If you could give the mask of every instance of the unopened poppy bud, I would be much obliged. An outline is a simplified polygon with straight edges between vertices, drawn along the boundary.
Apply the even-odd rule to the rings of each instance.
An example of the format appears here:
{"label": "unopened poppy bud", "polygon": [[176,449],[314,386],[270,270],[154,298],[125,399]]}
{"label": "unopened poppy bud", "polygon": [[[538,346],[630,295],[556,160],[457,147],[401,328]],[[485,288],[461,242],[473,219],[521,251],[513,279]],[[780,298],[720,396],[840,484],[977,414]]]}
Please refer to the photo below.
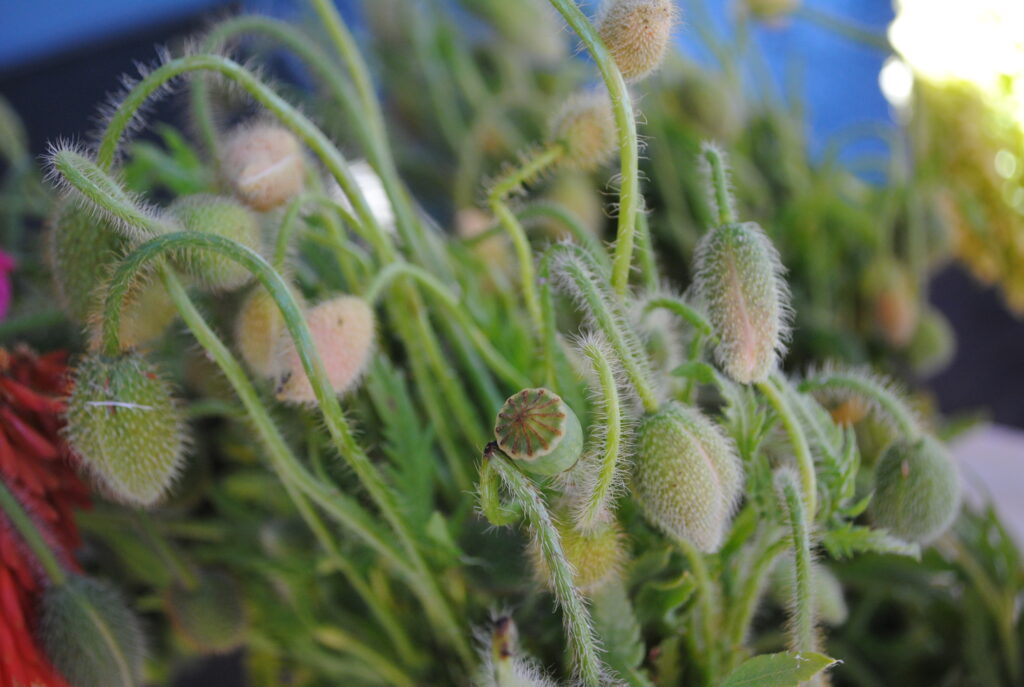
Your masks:
{"label": "unopened poppy bud", "polygon": [[48,237],[50,265],[58,297],[66,313],[78,323],[85,323],[95,311],[99,301],[99,289],[113,262],[124,248],[126,241],[109,219],[77,203],[64,201],[57,208],[49,221]]}
{"label": "unopened poppy bud", "polygon": [[[313,307],[306,314],[306,322],[323,363],[329,384],[336,394],[342,394],[355,386],[365,370],[373,350],[375,330],[375,318],[371,306],[360,298],[352,296],[340,296]],[[316,403],[316,397],[301,362],[297,349],[290,337],[285,337],[281,358],[277,395],[280,400],[296,403]]]}
{"label": "unopened poppy bud", "polygon": [[556,393],[544,388],[524,389],[509,398],[498,413],[495,424],[495,435],[499,448],[525,470],[538,475],[549,476],[564,472],[576,464],[583,450],[583,431],[577,416]]}
{"label": "unopened poppy bud", "polygon": [[[238,313],[235,325],[235,343],[247,365],[258,375],[269,378],[275,377],[280,371],[279,366],[282,361],[281,351],[284,345],[285,326],[280,310],[275,300],[266,289],[259,285],[244,299]],[[301,297],[293,291],[293,295],[301,302]]]}
{"label": "unopened poppy bud", "polygon": [[676,20],[676,9],[672,0],[608,0],[597,21],[599,34],[626,80],[635,80],[643,78],[659,67],[663,60],[670,42],[671,33]]}
{"label": "unopened poppy bud", "polygon": [[[262,251],[262,238],[259,225],[254,215],[242,205],[231,199],[212,195],[199,194],[180,198],[171,205],[170,212],[186,230],[211,234],[230,239],[257,252]],[[177,263],[202,286],[213,291],[235,289],[249,282],[253,276],[244,266],[218,253],[200,248],[196,249],[185,249],[176,256]]]}
{"label": "unopened poppy bud", "polygon": [[185,421],[167,383],[154,366],[137,354],[126,354],[116,358],[94,355],[83,360],[75,372],[74,385],[67,407],[67,433],[71,447],[111,496],[126,503],[144,506],[154,505],[165,494],[182,468],[186,446]]}
{"label": "unopened poppy bud", "polygon": [[670,536],[691,541],[700,551],[713,552],[719,548],[729,519],[740,495],[743,477],[739,461],[731,445],[716,425],[698,411],[671,401],[655,413],[645,416],[640,422],[637,433],[637,452],[632,483],[633,492],[646,518]]}
{"label": "unopened poppy bud", "polygon": [[958,513],[960,504],[960,484],[957,470],[944,446],[934,438],[926,436],[915,441],[899,440],[886,449],[876,466],[875,479],[875,492],[871,505],[871,512],[876,525],[887,529],[894,535],[904,540],[924,544],[932,542],[948,529]]}
{"label": "unopened poppy bud", "polygon": [[63,584],[49,586],[41,597],[38,632],[40,643],[53,666],[73,687],[104,687],[142,684],[142,673],[145,645],[141,624],[120,593],[106,582],[79,575],[70,575]]}
{"label": "unopened poppy bud", "polygon": [[302,147],[297,138],[285,128],[271,124],[261,124],[253,126],[241,126],[230,135],[222,150],[222,169],[239,196],[251,207],[260,211],[267,211],[285,203],[300,193],[303,187],[305,170]]}
{"label": "unopened poppy bud", "polygon": [[888,344],[896,348],[904,348],[909,344],[917,326],[920,310],[914,279],[906,267],[891,259],[881,259],[876,262],[866,271],[864,283],[875,325]]}
{"label": "unopened poppy bud", "polygon": [[[574,572],[573,579],[578,589],[586,594],[596,591],[618,575],[625,560],[624,534],[618,522],[602,522],[590,532],[584,533],[572,526],[570,518],[561,518],[555,522],[563,551]],[[529,546],[530,559],[537,578],[547,585],[552,585],[550,572],[537,540],[532,540]]]}
{"label": "unopened poppy bud", "polygon": [[607,162],[615,152],[617,144],[617,132],[609,98],[605,91],[595,91],[576,94],[571,97],[556,117],[553,127],[554,137],[563,147],[562,163],[568,167],[585,171],[597,168]]}
{"label": "unopened poppy bud", "polygon": [[217,654],[232,651],[243,643],[247,629],[247,618],[238,582],[227,575],[218,571],[200,570],[194,576],[192,586],[177,581],[167,589],[165,596],[165,606],[175,629],[188,643],[201,652]]}
{"label": "unopened poppy bud", "polygon": [[[159,280],[149,274],[134,280],[122,304],[119,327],[119,343],[123,350],[133,349],[142,347],[163,335],[178,315],[177,307]],[[100,317],[93,317],[90,332],[90,342],[94,350],[102,345],[103,328]],[[99,299],[95,316],[101,313],[102,298]],[[102,287],[97,293],[101,297],[106,293]]]}
{"label": "unopened poppy bud", "polygon": [[699,243],[695,256],[695,288],[706,309],[708,318],[717,337],[716,358],[727,374],[738,383],[763,382],[776,368],[779,359],[784,352],[789,331],[789,292],[777,251],[762,229],[755,223],[726,224],[711,230]]}

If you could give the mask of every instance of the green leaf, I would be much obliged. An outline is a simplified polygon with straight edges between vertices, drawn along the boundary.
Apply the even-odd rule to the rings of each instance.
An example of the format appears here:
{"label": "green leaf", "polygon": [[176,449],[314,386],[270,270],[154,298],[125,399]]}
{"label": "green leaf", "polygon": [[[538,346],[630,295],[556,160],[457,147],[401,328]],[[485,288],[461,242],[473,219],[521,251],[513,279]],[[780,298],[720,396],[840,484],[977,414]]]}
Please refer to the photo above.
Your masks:
{"label": "green leaf", "polygon": [[672,370],[671,375],[692,379],[701,384],[713,384],[716,380],[716,374],[714,368],[709,364],[698,361],[690,361],[682,364]]}
{"label": "green leaf", "polygon": [[913,543],[909,543],[895,537],[883,530],[848,524],[840,528],[831,530],[823,535],[821,543],[833,558],[837,559],[848,558],[857,553],[878,553],[904,555],[920,560],[920,545]]}
{"label": "green leaf", "polygon": [[647,687],[651,684],[638,669],[646,654],[646,647],[642,639],[640,627],[625,587],[621,582],[616,581],[605,585],[592,596],[592,614],[596,632],[605,649],[604,661],[631,687]]}
{"label": "green leaf", "polygon": [[756,656],[744,662],[721,683],[720,687],[794,687],[810,679],[820,672],[839,662],[825,655],[810,652],[798,653],[783,652]]}

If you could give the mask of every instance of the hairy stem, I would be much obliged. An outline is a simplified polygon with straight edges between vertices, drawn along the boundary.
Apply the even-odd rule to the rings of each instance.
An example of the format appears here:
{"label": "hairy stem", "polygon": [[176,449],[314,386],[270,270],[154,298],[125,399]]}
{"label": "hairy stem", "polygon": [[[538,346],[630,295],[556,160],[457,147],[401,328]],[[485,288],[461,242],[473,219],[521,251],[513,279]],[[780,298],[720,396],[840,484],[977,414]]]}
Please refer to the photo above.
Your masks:
{"label": "hairy stem", "polygon": [[731,195],[729,187],[727,166],[722,153],[712,145],[705,145],[702,152],[710,170],[710,179],[715,207],[715,214],[719,225],[727,225],[736,222]]}
{"label": "hairy stem", "polygon": [[711,685],[716,684],[719,667],[718,633],[716,627],[716,614],[717,588],[709,573],[704,557],[691,542],[682,538],[673,540],[686,558],[697,584],[698,600],[705,657],[706,684]]}
{"label": "hairy stem", "polygon": [[816,649],[814,596],[813,598],[809,524],[803,500],[800,493],[801,488],[795,474],[785,469],[778,472],[776,476],[776,485],[787,518],[790,531],[789,544],[794,552],[794,595],[792,603],[791,649],[797,652],[810,652]]}
{"label": "hairy stem", "polygon": [[800,385],[800,389],[805,391],[823,389],[841,389],[853,392],[877,404],[895,423],[900,432],[912,439],[922,436],[922,429],[918,420],[902,399],[883,384],[864,376],[839,373],[828,373],[822,376],[806,380]]}
{"label": "hairy stem", "polygon": [[64,584],[67,576],[63,568],[28,513],[17,498],[4,482],[0,479],[0,510],[18,533],[34,556],[51,583],[58,585]]}
{"label": "hairy stem", "polygon": [[799,420],[779,388],[780,384],[774,375],[769,381],[758,383],[757,387],[769,402],[779,417],[788,436],[795,456],[800,477],[806,513],[812,521],[817,509],[817,493],[815,465],[807,439]]}

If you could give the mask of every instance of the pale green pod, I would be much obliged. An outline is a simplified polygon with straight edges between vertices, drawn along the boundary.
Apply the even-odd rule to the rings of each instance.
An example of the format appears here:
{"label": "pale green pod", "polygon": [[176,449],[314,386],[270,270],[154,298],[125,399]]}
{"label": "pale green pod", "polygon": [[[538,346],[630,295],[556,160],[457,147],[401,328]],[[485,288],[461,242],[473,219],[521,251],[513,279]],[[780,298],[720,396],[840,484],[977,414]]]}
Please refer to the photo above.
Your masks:
{"label": "pale green pod", "polygon": [[58,297],[65,312],[78,323],[86,323],[95,311],[99,301],[99,290],[115,261],[127,243],[110,220],[79,204],[65,200],[58,206],[49,220],[48,241],[50,265]]}
{"label": "pale green pod", "polygon": [[[621,571],[626,558],[625,535],[620,525],[615,521],[598,523],[592,531],[585,533],[573,527],[569,518],[560,518],[555,522],[564,554],[574,570],[573,580],[577,588],[585,594],[590,594],[616,578]],[[529,547],[530,560],[537,578],[547,585],[551,586],[551,575],[537,540],[531,540]]]}
{"label": "pale green pod", "polygon": [[596,24],[600,36],[626,81],[638,80],[648,75],[660,66],[670,44],[671,33],[676,20],[676,10],[673,0],[608,0],[598,18]]}
{"label": "pale green pod", "polygon": [[610,100],[606,91],[581,92],[570,97],[556,117],[553,126],[553,138],[563,146],[562,164],[569,168],[586,171],[597,168],[609,161],[617,148],[617,132]]}
{"label": "pale green pod", "polygon": [[[187,230],[215,235],[230,239],[258,253],[262,251],[262,236],[257,219],[245,206],[231,199],[211,195],[199,194],[180,198],[169,207],[170,214]],[[175,256],[176,263],[200,285],[211,291],[233,290],[247,283],[252,279],[252,275],[244,266],[218,253],[204,249],[184,249]]]}
{"label": "pale green pod", "polygon": [[115,358],[95,354],[83,360],[75,371],[74,387],[67,405],[67,434],[71,447],[111,496],[126,503],[142,506],[154,505],[166,493],[182,468],[186,447],[185,420],[168,384],[154,366],[137,354],[126,354]]}
{"label": "pale green pod", "polygon": [[637,451],[631,488],[646,518],[669,536],[690,541],[701,551],[712,552],[720,547],[730,517],[740,495],[743,479],[741,465],[731,445],[716,425],[697,410],[672,401],[658,411],[642,418],[637,431]]}
{"label": "pale green pod", "polygon": [[927,544],[935,540],[951,526],[959,511],[961,491],[957,470],[944,446],[934,438],[926,436],[914,441],[898,441],[887,448],[880,459],[875,471],[875,492],[871,505],[871,513],[875,524],[890,531],[894,535],[907,541]]}
{"label": "pale green pod", "polygon": [[763,382],[776,369],[779,360],[785,352],[790,316],[789,292],[777,251],[762,229],[755,223],[723,225],[712,230],[703,237],[696,250],[694,287],[707,312],[707,316],[718,339],[715,352],[719,364],[731,378],[740,383]]}
{"label": "pale green pod", "polygon": [[575,465],[582,453],[584,440],[582,428],[576,415],[556,393],[543,388],[524,389],[508,399],[498,413],[495,424],[495,434],[499,448],[525,470],[538,475],[549,476],[561,473]]}
{"label": "pale green pod", "polygon": [[145,645],[141,624],[118,591],[103,581],[78,575],[70,575],[63,584],[48,586],[40,601],[38,632],[40,645],[56,670],[74,687],[132,687],[142,684],[142,673]]}

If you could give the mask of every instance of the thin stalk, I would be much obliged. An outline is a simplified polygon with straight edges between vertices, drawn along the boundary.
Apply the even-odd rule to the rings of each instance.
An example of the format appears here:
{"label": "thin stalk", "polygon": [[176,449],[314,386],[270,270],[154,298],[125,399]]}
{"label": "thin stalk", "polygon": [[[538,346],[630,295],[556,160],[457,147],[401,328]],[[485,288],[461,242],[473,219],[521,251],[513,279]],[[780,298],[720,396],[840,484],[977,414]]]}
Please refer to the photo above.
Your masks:
{"label": "thin stalk", "polygon": [[532,252],[525,232],[515,215],[506,203],[507,196],[541,172],[557,162],[564,153],[564,149],[559,145],[551,145],[540,150],[531,155],[519,165],[502,176],[491,189],[488,195],[488,202],[492,211],[511,239],[519,262],[521,287],[525,303],[536,332],[541,332],[543,324],[543,319],[537,291]]}
{"label": "thin stalk", "polygon": [[282,218],[275,244],[272,263],[272,267],[280,273],[284,271],[290,242],[297,224],[302,206],[302,198],[297,198],[290,204]]}
{"label": "thin stalk", "polygon": [[480,355],[496,374],[512,387],[518,389],[530,387],[530,381],[515,368],[502,354],[495,349],[486,336],[476,325],[448,288],[431,274],[420,268],[405,262],[394,262],[379,272],[364,292],[364,298],[371,303],[377,302],[386,288],[390,287],[399,277],[408,277],[416,281],[440,303],[445,311],[462,329],[469,337]]}
{"label": "thin stalk", "polygon": [[0,509],[15,528],[51,582],[56,585],[61,585],[66,582],[67,576],[63,568],[28,513],[17,498],[8,488],[4,481],[0,479]]}
{"label": "thin stalk", "polygon": [[665,309],[680,317],[696,329],[700,334],[711,335],[712,331],[710,323],[699,311],[680,299],[668,296],[663,296],[651,299],[646,302],[645,313],[649,313],[656,309]]}
{"label": "thin stalk", "polygon": [[919,437],[922,433],[921,425],[913,413],[898,395],[882,384],[872,379],[858,375],[835,372],[825,374],[816,378],[805,380],[800,386],[800,390],[841,389],[851,391],[877,404],[895,423],[901,432],[911,439]]}
{"label": "thin stalk", "polygon": [[710,169],[710,179],[715,205],[715,213],[718,224],[723,226],[737,222],[732,199],[729,188],[728,173],[726,163],[720,151],[713,146],[705,145],[702,153]]}
{"label": "thin stalk", "polygon": [[802,425],[778,387],[782,385],[774,377],[768,381],[759,383],[757,387],[769,402],[779,417],[788,436],[793,450],[801,480],[801,488],[806,511],[812,521],[817,508],[817,497],[816,476],[814,462]]}
{"label": "thin stalk", "polygon": [[870,28],[858,25],[848,20],[822,11],[815,8],[803,5],[794,10],[794,16],[807,21],[827,30],[866,46],[888,53],[892,51],[893,47],[885,35],[875,31]]}
{"label": "thin stalk", "polygon": [[390,685],[397,687],[414,687],[417,683],[412,677],[394,665],[393,661],[388,657],[380,653],[373,647],[343,630],[336,625],[332,625],[314,630],[313,635],[319,643],[334,651],[342,652],[361,660]]}
{"label": "thin stalk", "polygon": [[715,608],[718,595],[715,584],[710,575],[704,557],[690,541],[678,537],[674,542],[686,558],[696,581],[704,645],[706,674],[706,683],[710,685],[716,684],[720,659],[717,641],[716,616]]}
{"label": "thin stalk", "polygon": [[480,467],[478,490],[478,499],[481,513],[492,526],[500,527],[515,524],[523,518],[522,508],[516,501],[509,505],[503,504],[501,500],[499,477],[493,465],[493,459],[485,458]]}
{"label": "thin stalk", "polygon": [[792,600],[791,649],[796,652],[810,652],[816,650],[815,613],[812,579],[813,571],[811,567],[809,524],[797,477],[789,470],[780,470],[776,476],[776,486],[784,507],[790,530],[789,544],[794,550],[794,596]]}
{"label": "thin stalk", "polygon": [[637,254],[644,287],[649,291],[654,291],[658,288],[659,282],[658,268],[657,268],[648,218],[646,213],[640,211],[637,222]]}
{"label": "thin stalk", "polygon": [[612,286],[618,297],[624,297],[627,290],[632,263],[636,218],[640,205],[639,170],[639,149],[636,125],[631,98],[624,78],[591,22],[573,0],[550,0],[553,7],[560,12],[569,25],[579,36],[599,69],[610,97],[617,129],[620,154],[620,190],[618,222],[612,273]]}
{"label": "thin stalk", "polygon": [[556,600],[563,612],[564,621],[580,681],[586,687],[598,687],[605,672],[599,653],[598,643],[583,595],[575,585],[573,569],[564,552],[559,534],[538,488],[505,457],[492,442],[485,451],[484,461],[491,463],[512,497],[522,508],[549,570]]}
{"label": "thin stalk", "polygon": [[613,367],[602,346],[591,342],[584,346],[583,352],[590,361],[596,374],[601,395],[601,420],[604,425],[601,455],[596,457],[600,462],[592,490],[576,514],[576,523],[581,530],[589,531],[598,523],[609,508],[617,478],[623,437],[624,409],[621,403]]}

